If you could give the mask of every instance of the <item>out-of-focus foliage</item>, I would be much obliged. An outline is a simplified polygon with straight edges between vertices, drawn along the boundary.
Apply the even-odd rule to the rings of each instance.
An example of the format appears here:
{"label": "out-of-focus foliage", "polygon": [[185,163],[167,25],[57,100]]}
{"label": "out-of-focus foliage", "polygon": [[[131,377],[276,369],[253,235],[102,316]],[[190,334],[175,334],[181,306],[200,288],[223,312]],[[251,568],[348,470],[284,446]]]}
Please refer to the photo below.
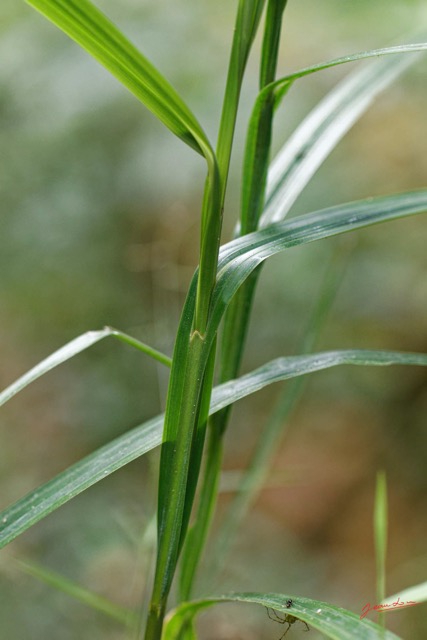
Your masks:
{"label": "out-of-focus foliage", "polygon": [[[83,332],[110,324],[170,353],[184,293],[197,260],[199,208],[204,176],[204,163],[175,139],[97,64],[22,2],[3,0],[0,7],[0,383],[1,389],[57,347]],[[290,591],[334,601],[357,612],[374,596],[374,562],[371,521],[375,472],[379,464],[387,469],[390,495],[389,589],[392,593],[425,579],[425,478],[427,393],[423,370],[357,371],[318,374],[292,420],[290,435],[253,516],[242,527],[236,558],[221,579],[226,589]],[[0,460],[2,507],[107,440],[160,410],[165,396],[167,372],[121,344],[101,344],[35,384],[2,410]],[[145,568],[143,557],[152,540],[141,537],[154,505],[149,464],[137,462],[50,517],[10,549],[33,557],[128,607],[139,603]],[[426,220],[414,219],[359,233],[350,244],[347,271],[320,348],[382,348],[426,352]],[[424,187],[427,173],[426,63],[422,61],[383,96],[326,162],[292,211],[298,213],[361,197]],[[178,88],[212,138],[216,135],[235,5],[226,1],[104,0],[98,4]],[[422,0],[301,1],[289,2],[284,29],[280,74],[350,52],[410,39],[409,32],[427,22]],[[336,244],[333,240],[276,258],[263,269],[244,367],[254,367],[272,358],[295,353],[322,276],[321,268]],[[122,631],[59,593],[16,573],[3,554],[0,576],[0,615],[4,635],[16,639],[120,638]],[[236,410],[228,439],[227,467],[234,472],[243,466],[278,390],[271,389]],[[278,114],[273,144],[277,150],[294,126],[349,69],[335,69],[300,82]],[[264,618],[231,610],[215,616],[215,638],[268,638],[275,632]],[[230,235],[236,218],[243,129],[256,91],[257,69],[252,65],[244,93],[232,174],[234,180],[226,206],[226,232]],[[417,640],[427,632],[421,608],[396,614],[391,628]],[[233,475],[224,473],[224,488],[233,490]],[[134,549],[140,548],[141,563],[135,575]]]}

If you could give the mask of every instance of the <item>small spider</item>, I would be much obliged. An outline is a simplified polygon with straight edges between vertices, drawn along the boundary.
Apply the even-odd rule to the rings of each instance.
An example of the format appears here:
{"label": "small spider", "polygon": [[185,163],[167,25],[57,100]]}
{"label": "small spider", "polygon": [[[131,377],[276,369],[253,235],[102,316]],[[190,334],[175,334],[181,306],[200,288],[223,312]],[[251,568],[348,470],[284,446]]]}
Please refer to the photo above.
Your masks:
{"label": "small spider", "polygon": [[[306,627],[305,631],[309,631],[310,629],[308,625],[305,621],[300,620],[294,616],[287,614],[283,617],[279,616],[277,612],[274,609],[266,607],[267,613],[269,618],[274,621],[280,624],[287,624],[288,626],[284,633],[278,640],[282,640],[289,630],[294,623],[298,621],[302,622]],[[293,600],[289,599],[286,602],[286,608],[291,608],[293,604]],[[271,611],[273,615],[270,615],[270,611]]]}

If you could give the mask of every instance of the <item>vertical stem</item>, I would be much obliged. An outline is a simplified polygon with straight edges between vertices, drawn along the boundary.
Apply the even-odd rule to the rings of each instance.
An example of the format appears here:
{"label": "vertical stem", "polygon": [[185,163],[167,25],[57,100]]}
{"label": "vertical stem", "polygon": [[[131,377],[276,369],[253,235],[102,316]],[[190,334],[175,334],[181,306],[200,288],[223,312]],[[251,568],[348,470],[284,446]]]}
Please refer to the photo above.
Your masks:
{"label": "vertical stem", "polygon": [[[386,568],[388,512],[387,505],[387,484],[385,471],[381,471],[377,473],[375,498],[374,519],[374,531],[375,545],[376,567],[376,599],[377,603],[382,603],[386,596]],[[381,610],[378,614],[378,622],[381,627],[385,629],[385,612]]]}
{"label": "vertical stem", "polygon": [[[200,499],[200,504],[195,523],[184,548],[183,561],[184,566],[180,585],[182,598],[188,598],[191,593],[196,573],[215,507],[222,456],[222,437],[226,427],[231,409],[226,409],[213,417],[209,424],[209,442]],[[244,168],[243,183],[241,227],[243,234],[256,229],[263,205],[271,138],[271,132],[274,104],[273,93],[262,105],[261,111],[257,110],[254,127],[255,133],[249,130],[246,159]],[[253,295],[257,279],[255,273],[237,294],[227,313],[225,321],[220,376],[221,382],[236,376],[240,365]],[[241,78],[244,69],[231,63],[230,67],[219,138],[217,153],[222,180],[226,181],[228,170],[238,97],[233,80],[234,76]],[[267,12],[262,52],[260,82],[269,84],[274,78],[276,68],[282,16],[287,0],[269,0]],[[233,43],[232,61],[241,44],[236,37]]]}
{"label": "vertical stem", "polygon": [[[198,468],[201,449],[198,445],[203,439],[199,430],[206,427],[198,421],[201,415],[200,404],[208,405],[210,397],[214,359],[213,345],[215,336],[205,336],[212,293],[215,284],[222,223],[222,213],[240,91],[245,66],[262,11],[264,0],[240,0],[237,17],[218,142],[218,158],[207,150],[208,174],[203,201],[201,231],[200,263],[194,307],[193,323],[189,324],[189,317],[184,311],[178,331],[169,387],[160,468],[158,522],[158,548],[155,577],[145,636],[145,640],[160,640],[167,601],[182,544],[185,537],[188,518],[194,496],[194,485],[198,478],[189,477],[190,460]],[[211,365],[209,375],[205,376],[205,369],[210,358]],[[185,307],[190,309],[191,289]]]}

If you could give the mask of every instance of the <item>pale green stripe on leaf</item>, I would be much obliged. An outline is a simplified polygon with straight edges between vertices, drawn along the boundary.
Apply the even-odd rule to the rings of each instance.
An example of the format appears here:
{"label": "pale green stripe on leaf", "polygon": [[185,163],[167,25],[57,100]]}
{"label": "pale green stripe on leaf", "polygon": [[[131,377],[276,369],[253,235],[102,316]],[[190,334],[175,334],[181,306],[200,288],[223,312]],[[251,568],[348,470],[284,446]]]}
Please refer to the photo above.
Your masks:
{"label": "pale green stripe on leaf", "polygon": [[[75,464],[48,482],[33,491],[0,513],[0,548],[6,545],[43,518],[71,499],[120,468],[161,444],[163,423],[163,416],[160,415],[117,438]],[[343,364],[388,366],[393,364],[427,366],[427,355],[376,351],[351,350],[342,352],[338,351],[277,359],[238,379],[214,388],[210,410],[210,415],[234,402],[272,383]]]}

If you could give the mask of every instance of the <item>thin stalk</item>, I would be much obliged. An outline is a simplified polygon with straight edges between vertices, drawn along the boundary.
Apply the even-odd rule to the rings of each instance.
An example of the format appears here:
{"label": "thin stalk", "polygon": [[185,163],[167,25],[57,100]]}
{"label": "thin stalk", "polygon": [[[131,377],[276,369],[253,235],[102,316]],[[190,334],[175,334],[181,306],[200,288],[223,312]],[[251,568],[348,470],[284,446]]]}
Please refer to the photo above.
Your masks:
{"label": "thin stalk", "polygon": [[[199,506],[195,522],[184,548],[180,589],[180,598],[185,599],[190,597],[195,578],[196,570],[200,560],[215,507],[222,455],[222,439],[230,413],[229,408],[219,413],[209,423],[209,445],[204,470]],[[262,108],[251,121],[248,134],[243,175],[241,226],[242,233],[247,233],[256,229],[263,207],[266,185],[266,180],[271,141],[271,134],[274,106],[274,98],[272,93],[272,98],[263,102]],[[224,332],[220,376],[220,381],[224,382],[236,376],[240,366],[257,277],[255,273],[237,294],[226,317]],[[262,49],[260,78],[261,88],[274,81],[276,70],[282,16],[287,0],[269,0],[268,4]],[[238,96],[234,90],[233,75],[241,76],[243,70],[231,64],[226,88],[230,87],[230,101],[225,100],[221,123],[217,155],[220,167],[228,169],[233,131],[229,125],[230,113],[236,112]],[[232,56],[239,50],[240,44],[235,38]],[[226,174],[221,173],[226,182]]]}
{"label": "thin stalk", "polygon": [[[377,473],[374,513],[374,528],[375,548],[376,570],[376,600],[379,604],[384,601],[386,597],[386,568],[388,512],[387,503],[387,484],[385,471],[382,471]],[[385,611],[378,611],[378,624],[385,630]]]}
{"label": "thin stalk", "polygon": [[153,591],[150,606],[145,636],[146,640],[160,639],[167,601],[178,559],[184,514],[187,483],[191,450],[194,433],[203,376],[206,363],[206,350],[202,339],[197,332],[192,337],[185,369],[182,373],[185,380],[185,395],[182,399],[180,415],[180,421],[182,425],[190,425],[190,428],[183,429],[179,437],[173,442],[164,441],[162,447],[162,458],[168,457],[170,463],[168,471],[176,484],[176,488],[169,496],[166,504],[159,505],[159,514],[158,549]]}
{"label": "thin stalk", "polygon": [[248,57],[258,26],[265,0],[240,0],[237,15],[221,116],[216,153],[217,169],[215,180],[211,183],[207,181],[204,195],[201,232],[200,269],[198,285],[195,318],[195,329],[203,334],[206,327],[209,311],[210,298],[215,282],[218,256],[220,244],[224,204],[236,121],[242,83]]}
{"label": "thin stalk", "polygon": [[[191,314],[191,287],[178,331],[168,394],[160,467],[158,521],[158,549],[155,576],[145,635],[145,640],[160,640],[167,601],[180,551],[184,540],[198,478],[207,414],[212,386],[215,354],[213,341],[207,342],[205,335],[212,292],[215,284],[222,223],[222,214],[240,91],[245,66],[262,11],[264,0],[240,0],[238,10],[219,134],[217,156],[207,155],[209,169],[203,200],[201,228],[200,263],[194,306],[194,315]],[[204,372],[209,361],[208,375]],[[190,475],[190,463],[193,470]]]}
{"label": "thin stalk", "polygon": [[196,525],[191,528],[187,537],[185,550],[187,551],[183,560],[180,576],[179,591],[179,598],[181,602],[190,599],[193,582],[206,540],[216,504],[215,500],[209,498],[217,495],[221,468],[223,451],[222,446],[222,438],[219,443],[219,447],[214,431],[211,428],[208,432],[208,439],[206,461],[200,493],[200,500],[198,508]]}
{"label": "thin stalk", "polygon": [[64,593],[78,601],[84,605],[105,615],[119,623],[133,629],[136,622],[136,616],[134,612],[118,605],[78,584],[56,572],[46,568],[32,561],[17,559],[12,559],[20,570],[52,587],[53,588]]}
{"label": "thin stalk", "polygon": [[[256,230],[263,209],[269,160],[275,100],[275,95],[272,91],[261,105],[260,110],[255,109],[254,113],[250,121],[246,145],[244,168],[242,179],[242,195],[240,229],[240,236]],[[260,91],[275,80],[283,12],[288,0],[271,0],[268,4],[263,41],[260,74]]]}

